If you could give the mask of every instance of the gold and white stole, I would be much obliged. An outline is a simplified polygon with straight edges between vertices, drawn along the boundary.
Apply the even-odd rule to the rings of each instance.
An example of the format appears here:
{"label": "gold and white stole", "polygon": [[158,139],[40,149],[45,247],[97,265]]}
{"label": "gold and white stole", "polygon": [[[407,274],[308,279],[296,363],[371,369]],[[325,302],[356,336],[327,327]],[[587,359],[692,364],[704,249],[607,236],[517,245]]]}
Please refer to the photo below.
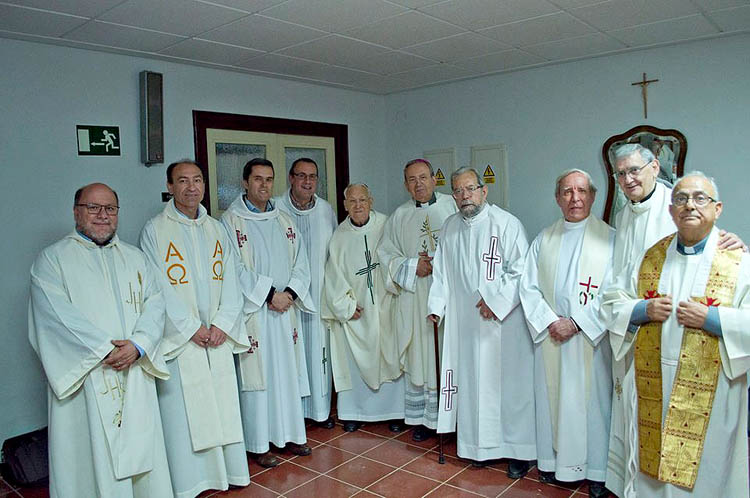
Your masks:
{"label": "gold and white stole", "polygon": [[[638,398],[638,430],[640,471],[655,479],[692,489],[696,481],[719,375],[722,367],[718,337],[699,329],[684,328],[677,369],[672,389],[666,418],[662,427],[663,400],[662,381],[661,340],[662,322],[650,322],[639,327],[635,343],[635,367]],[[711,260],[710,269],[699,268],[693,288],[705,281],[705,296],[696,297],[691,291],[691,299],[709,306],[732,306],[742,254],[741,250],[724,250],[717,247]],[[659,289],[662,273],[667,273],[668,250],[676,234],[672,234],[659,241],[646,252],[639,270],[638,296],[645,299],[659,297],[666,289]],[[706,251],[710,250],[716,242],[710,238],[706,246]]]}
{"label": "gold and white stole", "polygon": [[[590,284],[583,303],[579,299],[575,300],[582,306],[589,304],[601,289],[601,283],[610,260],[609,238],[610,234],[609,226],[601,220],[590,215],[586,223],[581,254],[578,264],[579,282],[586,282]],[[537,265],[539,285],[545,300],[552,309],[556,311],[555,288],[560,249],[565,226],[564,218],[545,230],[540,246]],[[557,424],[559,401],[560,347],[549,336],[541,343],[545,365],[546,379],[551,418],[553,447],[557,447],[557,439],[558,429]],[[590,373],[593,356],[593,347],[589,341],[584,340],[584,359],[586,400],[588,401],[590,393]],[[573,264],[576,262],[563,262],[563,264]]]}
{"label": "gold and white stole", "polygon": [[[261,391],[266,389],[266,385],[263,366],[264,330],[258,325],[257,311],[244,317],[247,336],[251,346],[249,350],[239,356],[240,380],[242,391]],[[255,241],[243,240],[242,245],[238,244],[238,250],[242,262],[247,269],[251,270],[255,268],[253,245]],[[238,236],[246,231],[245,224],[248,218],[241,217],[231,208],[225,212],[224,216],[230,227]],[[276,207],[277,221],[284,233],[296,233],[291,217]],[[297,331],[298,338],[294,346],[298,370],[303,362],[306,371],[306,363],[302,341],[302,334]],[[297,237],[288,238],[288,252],[287,256],[292,264],[296,259],[296,252],[295,248]],[[290,308],[291,334],[295,333],[297,326],[296,310]]]}
{"label": "gold and white stole", "polygon": [[[232,342],[228,340],[218,347],[202,348],[184,337],[167,322],[165,336],[167,359],[175,358],[178,363],[186,412],[193,450],[197,451],[243,441],[241,417],[238,410],[228,408],[237,404],[238,396]],[[168,211],[172,206],[168,205],[163,213],[153,220],[163,270],[173,290],[191,311],[194,316],[200,320],[196,298],[196,276],[189,273],[198,267],[209,272],[210,317],[215,317],[221,298],[224,270],[224,248],[221,243],[224,233],[220,225],[207,218],[197,222],[186,218],[181,220],[176,212]],[[207,261],[187,261],[188,253],[184,248],[195,241],[186,239],[182,229],[183,225],[196,225],[187,229],[202,230],[209,244]],[[193,254],[200,253],[194,249]]]}

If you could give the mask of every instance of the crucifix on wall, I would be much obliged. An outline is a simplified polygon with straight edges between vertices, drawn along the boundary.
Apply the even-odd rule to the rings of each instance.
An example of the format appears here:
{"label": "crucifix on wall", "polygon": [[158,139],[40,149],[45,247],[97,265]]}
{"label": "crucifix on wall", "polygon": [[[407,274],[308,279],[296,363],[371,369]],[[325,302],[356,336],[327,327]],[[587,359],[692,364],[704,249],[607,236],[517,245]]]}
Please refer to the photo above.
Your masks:
{"label": "crucifix on wall", "polygon": [[637,86],[635,85],[641,86],[641,92],[643,101],[644,115],[644,119],[647,119],[648,115],[647,106],[647,88],[649,84],[654,83],[660,81],[657,79],[647,80],[646,74],[644,71],[642,78],[642,80],[637,82],[631,83],[631,86]]}

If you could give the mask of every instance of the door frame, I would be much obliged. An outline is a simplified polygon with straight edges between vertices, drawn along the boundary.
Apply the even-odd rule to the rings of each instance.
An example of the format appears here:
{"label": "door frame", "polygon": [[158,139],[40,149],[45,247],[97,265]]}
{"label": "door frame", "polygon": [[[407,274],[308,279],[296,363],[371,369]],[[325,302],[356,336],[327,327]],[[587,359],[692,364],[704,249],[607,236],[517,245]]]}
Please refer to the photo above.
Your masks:
{"label": "door frame", "polygon": [[[336,202],[339,221],[343,220],[346,215],[343,203],[343,193],[349,182],[348,125],[340,124],[288,119],[193,110],[193,119],[195,155],[198,164],[203,173],[207,189],[212,180],[208,173],[208,158],[206,130],[210,128],[291,135],[300,135],[330,137],[334,140],[336,180]],[[202,203],[210,211],[210,196],[204,196]],[[277,171],[276,174],[288,175],[287,171]]]}

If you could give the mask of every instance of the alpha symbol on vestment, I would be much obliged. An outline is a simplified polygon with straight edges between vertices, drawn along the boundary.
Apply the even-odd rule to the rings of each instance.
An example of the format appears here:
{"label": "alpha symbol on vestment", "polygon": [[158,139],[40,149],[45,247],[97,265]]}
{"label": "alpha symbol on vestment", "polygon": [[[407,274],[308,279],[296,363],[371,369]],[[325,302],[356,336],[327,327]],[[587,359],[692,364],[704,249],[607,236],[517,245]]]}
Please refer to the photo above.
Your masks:
{"label": "alpha symbol on vestment", "polygon": [[238,248],[242,248],[243,244],[247,242],[247,237],[244,233],[243,235],[240,230],[235,230],[238,244]]}
{"label": "alpha symbol on vestment", "polygon": [[494,266],[502,262],[501,255],[497,253],[498,240],[498,236],[491,236],[490,244],[488,252],[482,254],[482,261],[487,262],[486,275],[486,279],[490,281],[494,280],[496,271]]}
{"label": "alpha symbol on vestment", "polygon": [[379,265],[380,262],[372,263],[372,256],[368,246],[367,237],[365,234],[364,238],[365,246],[365,250],[364,254],[366,263],[366,266],[358,270],[355,274],[358,275],[367,275],[367,286],[369,290],[371,298],[372,304],[374,304],[373,286],[374,286],[373,282],[372,273]]}
{"label": "alpha symbol on vestment", "polygon": [[451,411],[452,409],[453,401],[452,397],[458,393],[458,387],[452,383],[453,371],[452,369],[447,369],[445,375],[445,385],[441,391],[445,398],[445,411]]}
{"label": "alpha symbol on vestment", "polygon": [[286,234],[287,238],[291,241],[293,242],[296,237],[296,235],[293,230],[292,227],[288,227]]}
{"label": "alpha symbol on vestment", "polygon": [[585,288],[585,290],[582,290],[579,294],[579,304],[584,306],[588,304],[589,299],[593,299],[594,295],[592,289],[596,289],[599,287],[591,282],[591,276],[589,276],[587,282],[579,282],[579,285]]}

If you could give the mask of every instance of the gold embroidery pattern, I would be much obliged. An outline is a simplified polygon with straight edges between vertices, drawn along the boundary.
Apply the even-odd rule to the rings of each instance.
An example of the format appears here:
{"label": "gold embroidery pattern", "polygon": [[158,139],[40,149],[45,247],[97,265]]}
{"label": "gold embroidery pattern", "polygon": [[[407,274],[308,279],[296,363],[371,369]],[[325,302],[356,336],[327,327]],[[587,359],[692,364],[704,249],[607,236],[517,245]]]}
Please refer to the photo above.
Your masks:
{"label": "gold embroidery pattern", "polygon": [[[635,360],[638,401],[639,452],[641,471],[655,479],[692,489],[696,479],[721,366],[718,338],[702,330],[686,328],[683,335],[678,365],[663,431],[661,426],[662,400],[660,341],[661,343],[661,323],[651,322],[641,327],[636,338]],[[717,250],[712,263],[706,288],[707,296],[696,300],[709,305],[732,304],[742,251]],[[675,234],[660,241],[647,252],[640,269],[638,293],[646,298],[657,297],[656,291],[666,255],[666,250]]]}

